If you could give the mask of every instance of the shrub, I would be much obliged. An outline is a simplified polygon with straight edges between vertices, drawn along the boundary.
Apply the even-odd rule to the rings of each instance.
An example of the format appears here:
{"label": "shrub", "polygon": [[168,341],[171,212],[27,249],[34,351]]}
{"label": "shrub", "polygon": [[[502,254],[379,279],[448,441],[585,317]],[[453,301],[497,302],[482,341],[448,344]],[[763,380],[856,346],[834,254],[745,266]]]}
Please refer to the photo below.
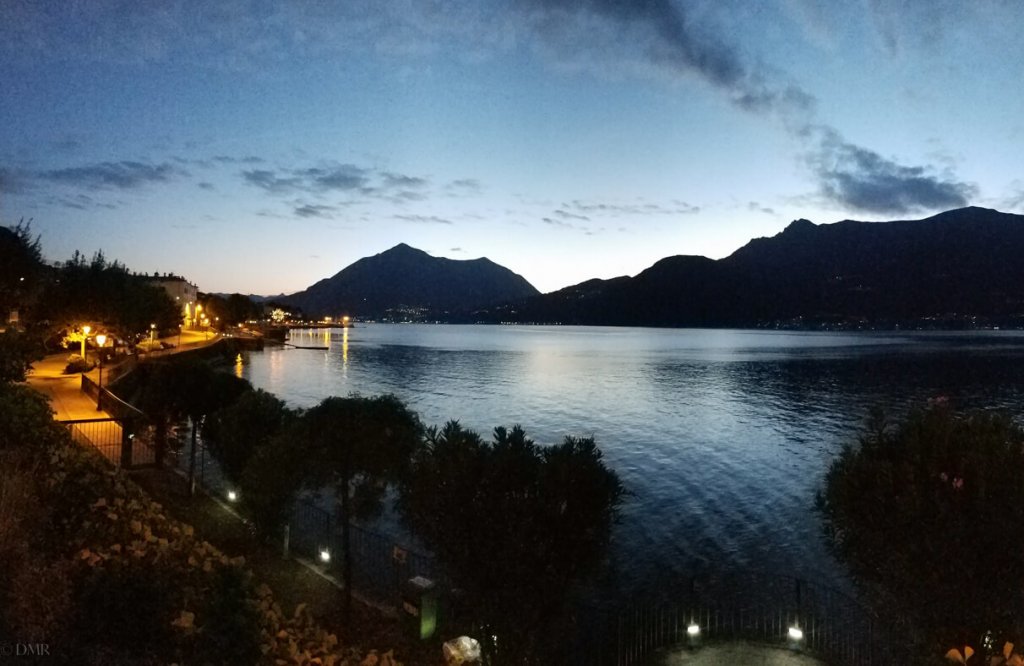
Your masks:
{"label": "shrub", "polygon": [[1024,619],[1018,611],[1024,606],[1024,553],[1017,546],[1024,538],[1024,432],[1005,414],[993,412],[956,412],[942,400],[912,412],[905,421],[892,427],[877,415],[857,448],[847,447],[830,468],[819,501],[833,545],[857,575],[891,600],[885,610],[907,617],[924,653],[942,654],[949,644],[975,644],[989,630],[997,638],[1024,635]]}
{"label": "shrub", "polygon": [[64,374],[71,374],[87,372],[94,368],[95,364],[84,359],[79,354],[73,354],[69,356],[68,362],[63,371]]}

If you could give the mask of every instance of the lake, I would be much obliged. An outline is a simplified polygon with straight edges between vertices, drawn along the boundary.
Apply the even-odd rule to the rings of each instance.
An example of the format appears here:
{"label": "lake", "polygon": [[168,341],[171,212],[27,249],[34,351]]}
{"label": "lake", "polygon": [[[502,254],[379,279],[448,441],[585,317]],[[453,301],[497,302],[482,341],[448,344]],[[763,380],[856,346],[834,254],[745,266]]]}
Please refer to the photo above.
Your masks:
{"label": "lake", "polygon": [[246,379],[298,407],[309,407],[330,395],[394,393],[416,410],[427,425],[454,419],[488,437],[494,426],[521,424],[538,443],[555,443],[566,435],[593,436],[629,491],[615,536],[613,556],[627,588],[655,587],[674,577],[707,572],[795,576],[849,590],[847,576],[824,544],[814,500],[829,464],[845,444],[854,443],[871,406],[881,406],[896,416],[932,397],[946,396],[958,407],[1000,407],[1019,413],[1024,393],[1024,332],[916,332],[854,333],[570,327],[408,325],[362,324],[350,329],[292,331],[290,341],[295,345],[328,346],[328,351],[282,348],[248,354],[239,370]]}

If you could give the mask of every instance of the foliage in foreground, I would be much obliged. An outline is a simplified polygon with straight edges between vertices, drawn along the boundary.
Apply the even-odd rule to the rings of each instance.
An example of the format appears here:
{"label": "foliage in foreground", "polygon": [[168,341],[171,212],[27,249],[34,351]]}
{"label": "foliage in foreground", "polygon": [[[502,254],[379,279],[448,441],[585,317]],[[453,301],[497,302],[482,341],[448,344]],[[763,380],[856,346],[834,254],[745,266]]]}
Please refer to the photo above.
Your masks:
{"label": "foliage in foreground", "polygon": [[54,422],[44,400],[22,385],[0,384],[0,543],[0,636],[16,637],[20,642],[47,642],[57,663],[104,664],[337,664],[394,664],[392,657],[339,644],[338,637],[319,628],[302,604],[290,615],[284,613],[267,587],[255,585],[241,558],[230,559],[212,545],[197,538],[191,527],[170,518],[123,474],[108,467],[96,454],[72,443],[64,429]]}
{"label": "foliage in foreground", "polygon": [[1018,545],[1024,541],[1024,432],[1007,415],[993,412],[955,412],[942,399],[911,413],[905,421],[892,427],[876,414],[858,448],[848,447],[832,465],[819,500],[833,544],[855,573],[887,601],[886,611],[900,620],[912,643],[924,654],[942,655],[950,645],[983,645],[988,634],[990,643],[1024,636],[1024,554]]}
{"label": "foliage in foreground", "polygon": [[603,464],[601,453],[592,439],[567,438],[557,446],[537,446],[518,425],[514,429],[496,428],[491,442],[451,421],[442,430],[429,429],[426,444],[417,454],[399,503],[405,522],[428,544],[460,590],[465,613],[485,639],[491,663],[550,663],[556,661],[567,609],[573,592],[603,561],[618,507],[624,492],[617,475]]}

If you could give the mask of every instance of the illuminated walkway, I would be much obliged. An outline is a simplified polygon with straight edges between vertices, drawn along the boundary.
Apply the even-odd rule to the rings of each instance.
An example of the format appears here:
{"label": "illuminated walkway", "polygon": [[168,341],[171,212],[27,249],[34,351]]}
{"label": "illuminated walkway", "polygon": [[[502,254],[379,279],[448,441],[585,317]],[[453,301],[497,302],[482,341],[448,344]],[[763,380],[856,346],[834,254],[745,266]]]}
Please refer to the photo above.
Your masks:
{"label": "illuminated walkway", "polygon": [[808,656],[787,649],[748,643],[738,642],[732,643],[710,645],[692,651],[684,648],[668,651],[651,662],[658,666],[825,666],[824,662],[819,661]]}

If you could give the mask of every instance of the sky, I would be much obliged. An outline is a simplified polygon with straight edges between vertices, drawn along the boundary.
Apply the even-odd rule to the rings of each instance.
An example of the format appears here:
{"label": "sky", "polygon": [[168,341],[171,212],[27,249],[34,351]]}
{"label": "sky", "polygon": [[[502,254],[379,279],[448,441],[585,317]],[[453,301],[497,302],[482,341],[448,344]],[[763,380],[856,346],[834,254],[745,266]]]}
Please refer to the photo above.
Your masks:
{"label": "sky", "polygon": [[0,225],[29,220],[51,262],[100,251],[136,271],[181,274],[207,292],[292,293],[402,241],[438,257],[468,259],[486,256],[548,292],[589,279],[633,275],[671,254],[725,257],[753,238],[776,235],[791,221],[916,219],[969,204],[1024,214],[1024,39],[1024,3],[1014,1],[876,0],[693,0],[367,0],[210,0],[0,0]]}

